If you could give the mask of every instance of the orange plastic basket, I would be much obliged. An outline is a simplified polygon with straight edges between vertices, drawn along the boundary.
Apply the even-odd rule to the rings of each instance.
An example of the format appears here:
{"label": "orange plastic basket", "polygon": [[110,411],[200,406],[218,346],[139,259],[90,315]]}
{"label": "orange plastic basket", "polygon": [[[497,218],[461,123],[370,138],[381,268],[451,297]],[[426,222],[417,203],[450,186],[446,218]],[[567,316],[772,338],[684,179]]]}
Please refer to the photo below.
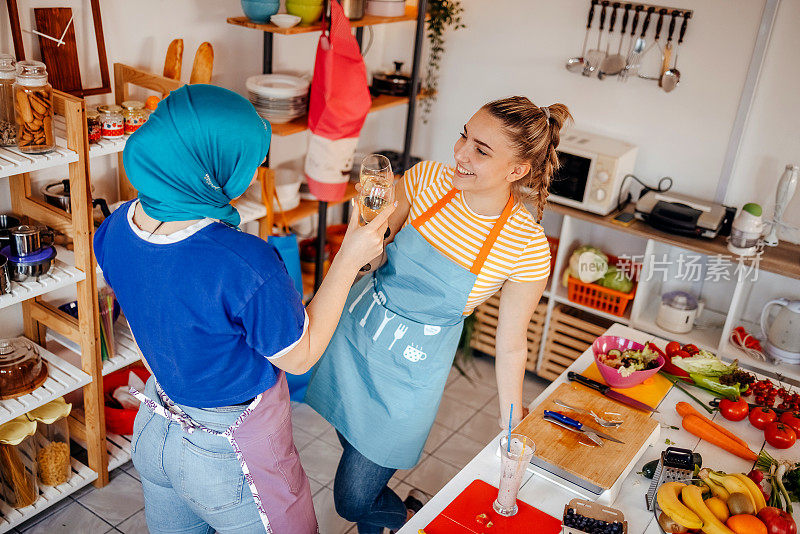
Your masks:
{"label": "orange plastic basket", "polygon": [[[633,290],[628,294],[592,283],[585,283],[578,279],[571,276],[568,277],[568,299],[572,302],[605,312],[620,317],[624,316],[628,303],[634,299],[637,286],[636,281],[642,265],[633,264],[632,269],[629,268],[628,274],[633,276],[634,283]],[[608,255],[609,263],[619,266],[620,260],[616,256]]]}

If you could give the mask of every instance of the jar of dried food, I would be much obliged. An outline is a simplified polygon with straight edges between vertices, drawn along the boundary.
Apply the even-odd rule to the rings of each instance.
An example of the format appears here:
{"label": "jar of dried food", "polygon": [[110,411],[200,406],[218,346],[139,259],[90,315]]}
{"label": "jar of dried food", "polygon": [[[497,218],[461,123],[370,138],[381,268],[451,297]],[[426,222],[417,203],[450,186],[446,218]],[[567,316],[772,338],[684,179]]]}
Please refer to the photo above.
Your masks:
{"label": "jar of dried food", "polygon": [[51,486],[57,486],[68,481],[71,476],[68,417],[72,406],[64,401],[63,397],[54,400],[29,412],[26,416],[31,420],[37,421],[38,425],[37,434],[39,445],[36,456],[38,479],[42,485]]}
{"label": "jar of dried food", "polygon": [[0,54],[0,146],[12,146],[16,144],[16,133],[13,86],[16,75],[16,68],[14,59],[11,55],[5,54]]}
{"label": "jar of dried food", "polygon": [[98,107],[100,117],[102,133],[102,137],[108,139],[119,139],[123,137],[124,131],[124,120],[121,107],[117,105],[103,105]]}
{"label": "jar of dried food", "polygon": [[23,415],[0,426],[0,474],[2,481],[2,497],[7,504],[15,508],[21,508],[32,505],[38,498],[37,470],[36,455],[37,449],[35,437],[38,422],[30,420]]}
{"label": "jar of dried food", "polygon": [[92,144],[98,143],[102,136],[102,127],[99,112],[95,109],[86,110],[88,141]]}
{"label": "jar of dried food", "polygon": [[17,145],[21,152],[36,154],[52,151],[56,147],[53,125],[53,90],[47,79],[47,71],[44,63],[37,61],[22,61],[17,64],[16,82],[14,86],[14,100],[17,125]]}
{"label": "jar of dried food", "polygon": [[149,118],[143,102],[132,100],[123,102],[122,104],[124,120],[124,134],[129,135],[136,131]]}

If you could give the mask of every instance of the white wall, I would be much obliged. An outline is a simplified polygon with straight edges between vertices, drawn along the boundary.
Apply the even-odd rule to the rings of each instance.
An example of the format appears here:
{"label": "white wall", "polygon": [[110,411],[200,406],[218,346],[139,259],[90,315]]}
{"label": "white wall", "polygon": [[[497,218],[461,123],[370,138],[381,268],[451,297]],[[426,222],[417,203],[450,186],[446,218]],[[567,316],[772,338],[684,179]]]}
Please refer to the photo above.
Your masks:
{"label": "white wall", "polygon": [[[765,215],[770,218],[774,204],[776,185],[786,165],[790,163],[800,165],[800,70],[798,66],[797,54],[800,49],[800,32],[796,31],[800,19],[800,0],[782,0],[777,13],[776,20],[753,104],[732,177],[726,201],[736,206],[749,201],[759,202],[765,209]],[[800,190],[786,209],[786,221],[796,226],[800,225]],[[800,241],[800,231],[785,236]]]}

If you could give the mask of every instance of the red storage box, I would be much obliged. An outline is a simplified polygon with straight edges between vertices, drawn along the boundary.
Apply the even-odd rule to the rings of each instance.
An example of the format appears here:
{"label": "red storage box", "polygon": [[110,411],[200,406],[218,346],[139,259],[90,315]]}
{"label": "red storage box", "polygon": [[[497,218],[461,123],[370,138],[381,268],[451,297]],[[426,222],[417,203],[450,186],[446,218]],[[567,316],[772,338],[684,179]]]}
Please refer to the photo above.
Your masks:
{"label": "red storage box", "polygon": [[[106,404],[104,407],[106,426],[106,432],[121,435],[129,435],[133,433],[133,426],[138,410],[132,409],[116,408]],[[128,385],[129,373],[134,373],[145,382],[149,379],[150,375],[149,371],[143,367],[133,367],[113,372],[103,378],[103,388],[105,397],[110,397],[114,390],[121,386]]]}

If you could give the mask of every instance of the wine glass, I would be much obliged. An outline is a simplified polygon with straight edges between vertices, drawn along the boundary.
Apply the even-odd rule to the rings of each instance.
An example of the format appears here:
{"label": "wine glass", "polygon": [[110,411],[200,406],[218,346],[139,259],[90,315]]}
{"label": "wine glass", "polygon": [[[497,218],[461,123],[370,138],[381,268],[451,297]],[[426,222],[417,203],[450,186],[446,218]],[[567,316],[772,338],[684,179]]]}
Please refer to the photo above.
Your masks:
{"label": "wine glass", "polygon": [[361,164],[360,177],[361,190],[358,197],[360,220],[362,225],[369,223],[387,206],[394,200],[394,177],[389,160],[385,156],[378,154],[370,154],[364,158]]}

